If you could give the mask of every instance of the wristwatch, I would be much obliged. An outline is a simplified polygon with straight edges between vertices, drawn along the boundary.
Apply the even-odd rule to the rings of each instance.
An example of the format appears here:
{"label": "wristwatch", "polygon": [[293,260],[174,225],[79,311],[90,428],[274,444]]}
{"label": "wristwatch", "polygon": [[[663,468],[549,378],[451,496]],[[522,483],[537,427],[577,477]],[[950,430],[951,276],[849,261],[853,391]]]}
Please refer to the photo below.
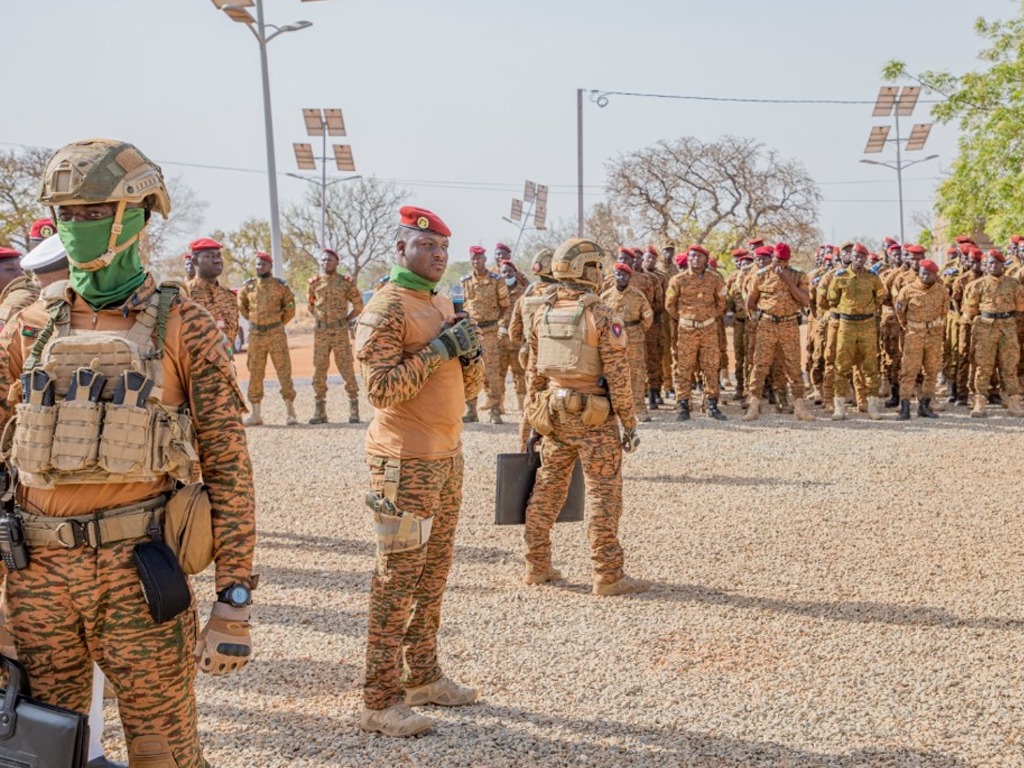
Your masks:
{"label": "wristwatch", "polygon": [[237,608],[241,608],[251,604],[251,592],[250,588],[242,584],[237,583],[229,586],[217,594],[217,598],[219,602],[225,603]]}

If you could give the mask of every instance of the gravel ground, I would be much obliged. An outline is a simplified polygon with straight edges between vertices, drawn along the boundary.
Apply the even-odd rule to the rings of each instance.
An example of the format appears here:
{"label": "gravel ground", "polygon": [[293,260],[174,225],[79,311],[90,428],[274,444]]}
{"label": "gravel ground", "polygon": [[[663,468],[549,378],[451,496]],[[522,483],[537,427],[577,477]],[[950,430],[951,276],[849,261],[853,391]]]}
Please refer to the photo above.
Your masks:
{"label": "gravel ground", "polygon": [[[755,424],[743,423],[737,405],[724,408],[730,420],[720,425],[700,417],[682,426],[665,410],[641,428],[643,444],[624,464],[626,510],[620,527],[629,573],[656,582],[644,596],[601,599],[590,595],[590,567],[584,524],[560,524],[554,538],[555,558],[567,579],[558,587],[523,586],[521,529],[492,526],[495,452],[515,451],[517,426],[467,426],[465,500],[440,636],[443,666],[457,681],[480,688],[481,703],[460,709],[428,711],[438,722],[433,733],[407,741],[364,735],[357,727],[373,545],[362,500],[367,480],[362,448],[365,424],[286,428],[276,388],[267,390],[265,427],[249,430],[258,494],[256,659],[240,676],[199,679],[200,723],[208,760],[218,768],[290,766],[917,766],[1024,766],[1024,577],[1018,459],[1024,423],[996,410],[982,422],[960,407],[935,420],[869,422],[862,414],[841,425],[825,420],[805,424],[772,413]],[[116,721],[106,734],[111,756],[125,755]],[[312,412],[309,384],[299,387],[298,410],[304,421]],[[343,390],[331,389],[330,416],[346,416]],[[195,584],[203,598],[213,591],[208,574]]]}

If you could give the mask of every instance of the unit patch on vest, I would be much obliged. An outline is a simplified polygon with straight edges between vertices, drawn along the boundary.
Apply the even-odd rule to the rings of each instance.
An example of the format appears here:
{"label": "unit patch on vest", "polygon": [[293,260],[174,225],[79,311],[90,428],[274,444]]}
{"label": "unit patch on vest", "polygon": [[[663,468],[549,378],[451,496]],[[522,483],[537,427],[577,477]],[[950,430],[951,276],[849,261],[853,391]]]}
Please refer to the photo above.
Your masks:
{"label": "unit patch on vest", "polygon": [[27,325],[22,327],[21,334],[26,337],[36,337],[40,330],[39,328],[28,326]]}
{"label": "unit patch on vest", "polygon": [[617,322],[611,324],[611,328],[613,335],[617,338],[621,336],[623,328],[621,324]]}

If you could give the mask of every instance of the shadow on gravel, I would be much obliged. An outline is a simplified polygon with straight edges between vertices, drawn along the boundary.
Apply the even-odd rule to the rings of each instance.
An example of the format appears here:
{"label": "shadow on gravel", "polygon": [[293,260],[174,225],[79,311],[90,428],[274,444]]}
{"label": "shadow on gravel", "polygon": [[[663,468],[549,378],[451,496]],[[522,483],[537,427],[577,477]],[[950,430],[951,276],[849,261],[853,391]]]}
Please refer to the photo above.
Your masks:
{"label": "shadow on gravel", "polygon": [[[261,529],[259,533],[259,545],[260,549],[313,551],[341,555],[351,555],[364,556],[372,562],[376,552],[375,545],[369,536],[364,540],[355,540],[278,531],[269,531]],[[454,559],[460,562],[466,562],[500,564],[515,558],[514,554],[507,549],[456,544]],[[276,569],[272,567],[261,567],[261,574],[270,571],[287,572],[288,569]],[[303,570],[295,572],[309,576],[310,571]],[[280,579],[274,577],[275,583],[281,583]],[[266,580],[271,577],[263,576]]]}
{"label": "shadow on gravel", "polygon": [[525,766],[607,766],[731,768],[862,768],[866,767],[965,768],[970,764],[956,756],[907,748],[865,748],[836,755],[800,749],[772,742],[732,738],[681,728],[672,724],[644,727],[618,721],[578,719],[483,703],[455,710],[421,709],[423,713],[439,718],[434,731],[412,739],[392,739],[363,733],[357,728],[358,698],[346,697],[350,712],[335,698],[336,712],[314,717],[287,712],[287,707],[265,712],[227,705],[200,714],[204,744],[222,750],[231,745],[217,743],[241,723],[245,723],[247,745],[253,752],[265,754],[267,766],[286,765],[297,758],[319,766],[426,766],[436,764],[507,768]]}
{"label": "shadow on gravel", "polygon": [[941,608],[923,606],[917,607],[888,603],[847,601],[829,602],[807,601],[791,601],[739,594],[697,585],[680,585],[656,583],[650,592],[632,597],[638,600],[664,600],[726,606],[747,610],[756,610],[797,615],[811,618],[869,624],[873,623],[955,629],[966,628],[1017,631],[1024,629],[1024,620],[992,617],[966,618],[955,615]]}

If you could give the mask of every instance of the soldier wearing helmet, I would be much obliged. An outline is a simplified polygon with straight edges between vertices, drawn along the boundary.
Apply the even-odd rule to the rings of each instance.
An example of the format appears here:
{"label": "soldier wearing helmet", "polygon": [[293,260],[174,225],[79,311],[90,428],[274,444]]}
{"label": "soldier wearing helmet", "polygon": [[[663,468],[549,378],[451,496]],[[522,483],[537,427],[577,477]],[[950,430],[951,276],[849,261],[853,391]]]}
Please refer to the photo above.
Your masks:
{"label": "soldier wearing helmet", "polygon": [[[549,248],[543,248],[535,254],[531,262],[531,272],[538,278],[538,282],[530,283],[524,292],[513,305],[508,325],[510,346],[518,350],[519,364],[525,372],[528,363],[529,347],[526,332],[531,326],[533,315],[544,302],[544,295],[556,282],[551,273],[551,260],[554,252]],[[520,450],[525,451],[531,426],[522,407],[523,412],[520,424]]]}
{"label": "soldier wearing helmet", "polygon": [[[160,169],[131,144],[111,140],[85,140],[58,149],[46,166],[39,200],[52,208],[69,262],[69,282],[50,285],[40,300],[12,318],[0,367],[0,416],[4,421],[16,411],[10,463],[18,470],[15,494],[27,550],[27,566],[7,572],[8,624],[37,696],[52,704],[85,712],[90,702],[93,658],[101,666],[117,695],[131,766],[202,768],[206,765],[198,738],[194,682],[197,669],[221,675],[243,668],[251,654],[249,618],[255,531],[252,474],[241,418],[242,403],[222,335],[207,312],[179,293],[174,283],[157,283],[140,261],[139,238],[151,214],[168,215],[171,206]],[[197,635],[194,602],[185,576],[172,570],[148,588],[178,603],[172,611],[140,586],[141,563],[161,552],[160,529],[176,505],[168,503],[179,482],[187,483],[200,468],[210,503],[217,597],[210,620]],[[177,553],[189,572],[198,572],[210,558],[187,546]],[[203,494],[198,486],[185,486],[189,499]]]}
{"label": "soldier wearing helmet", "polygon": [[[589,537],[594,564],[593,591],[596,595],[619,595],[647,590],[649,584],[625,575],[623,551],[616,534],[622,511],[621,452],[632,452],[639,444],[627,354],[627,340],[622,320],[595,295],[602,282],[602,248],[591,240],[571,239],[561,244],[552,255],[552,274],[559,284],[545,294],[543,305],[535,312],[529,331],[528,391],[527,414],[533,429],[542,436],[541,463],[525,516],[526,568],[525,583],[540,584],[559,580],[562,574],[552,565],[550,531],[565,501],[576,460],[581,461],[590,502]],[[624,431],[620,437],[619,422]]]}

